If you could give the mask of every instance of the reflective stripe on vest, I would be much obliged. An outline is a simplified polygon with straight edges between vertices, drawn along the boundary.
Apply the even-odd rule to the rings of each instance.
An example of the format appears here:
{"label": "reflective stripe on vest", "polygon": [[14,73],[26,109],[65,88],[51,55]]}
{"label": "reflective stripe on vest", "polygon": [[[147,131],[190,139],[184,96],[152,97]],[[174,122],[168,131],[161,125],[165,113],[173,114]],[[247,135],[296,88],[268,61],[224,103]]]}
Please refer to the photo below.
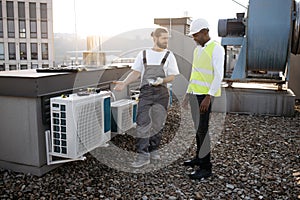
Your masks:
{"label": "reflective stripe on vest", "polygon": [[[191,75],[190,77],[190,81],[187,92],[189,93],[204,94],[208,94],[209,90],[214,78],[214,70],[212,64],[212,56],[214,48],[216,44],[216,42],[211,42],[213,43],[208,44],[202,51],[200,55],[199,56],[198,49],[199,48],[195,48]],[[219,88],[219,90],[213,95],[216,96],[220,96],[221,94],[221,88]]]}

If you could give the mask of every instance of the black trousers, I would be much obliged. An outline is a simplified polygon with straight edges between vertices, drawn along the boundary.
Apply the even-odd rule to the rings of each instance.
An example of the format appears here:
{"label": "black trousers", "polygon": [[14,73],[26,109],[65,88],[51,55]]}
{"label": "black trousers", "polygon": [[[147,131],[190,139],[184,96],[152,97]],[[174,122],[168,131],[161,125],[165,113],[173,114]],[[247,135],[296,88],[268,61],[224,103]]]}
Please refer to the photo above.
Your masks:
{"label": "black trousers", "polygon": [[211,102],[208,111],[203,113],[200,113],[200,105],[203,100],[206,96],[207,95],[194,95],[190,94],[189,98],[190,102],[192,116],[196,132],[196,143],[197,147],[196,152],[196,158],[200,160],[198,160],[200,164],[200,168],[206,169],[210,169],[212,168],[211,159],[211,143],[209,133],[208,131],[209,127],[209,122],[211,110],[212,103],[213,99],[211,99]]}

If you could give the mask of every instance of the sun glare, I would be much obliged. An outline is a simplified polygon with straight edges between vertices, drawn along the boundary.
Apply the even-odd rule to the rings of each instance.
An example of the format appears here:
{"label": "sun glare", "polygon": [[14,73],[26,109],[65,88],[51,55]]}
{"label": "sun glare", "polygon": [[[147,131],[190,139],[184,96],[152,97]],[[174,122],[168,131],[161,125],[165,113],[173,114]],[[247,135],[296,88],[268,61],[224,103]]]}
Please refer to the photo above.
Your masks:
{"label": "sun glare", "polygon": [[[152,0],[146,3],[146,2],[138,0],[112,0],[108,1],[96,0],[53,0],[54,32],[60,32],[77,33],[80,37],[85,37],[89,35],[99,35],[110,36],[122,33],[128,31],[141,28],[147,28],[154,27],[154,18],[164,18],[183,17],[186,15],[194,19],[200,17],[207,18],[211,24],[213,32],[217,30],[217,23],[218,19],[227,18],[234,18],[236,12],[245,12],[245,9],[233,1],[231,0],[213,0],[215,1],[193,0],[169,0],[165,1],[157,0]],[[239,0],[238,2],[245,5],[246,0]]]}

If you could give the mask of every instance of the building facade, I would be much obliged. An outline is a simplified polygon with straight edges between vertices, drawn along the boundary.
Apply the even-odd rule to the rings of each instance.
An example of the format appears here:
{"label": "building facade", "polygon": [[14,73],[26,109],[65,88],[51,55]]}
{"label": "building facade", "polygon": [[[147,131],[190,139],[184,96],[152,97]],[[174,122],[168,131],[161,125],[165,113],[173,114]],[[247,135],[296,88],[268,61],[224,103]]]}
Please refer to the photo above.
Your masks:
{"label": "building facade", "polygon": [[52,4],[52,0],[2,0],[0,3],[0,71],[11,70],[36,69],[37,68],[52,67],[54,64],[53,21]]}

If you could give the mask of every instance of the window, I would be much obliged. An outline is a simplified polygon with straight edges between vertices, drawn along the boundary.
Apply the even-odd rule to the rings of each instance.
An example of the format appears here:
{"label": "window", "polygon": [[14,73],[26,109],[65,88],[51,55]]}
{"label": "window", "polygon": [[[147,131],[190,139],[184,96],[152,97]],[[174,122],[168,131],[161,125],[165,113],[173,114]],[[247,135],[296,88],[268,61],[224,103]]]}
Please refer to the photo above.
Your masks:
{"label": "window", "polygon": [[38,64],[31,64],[31,69],[37,69],[38,68]]}
{"label": "window", "polygon": [[37,38],[37,26],[36,11],[36,3],[29,3],[29,13],[30,17],[29,15],[30,21],[30,37],[33,38]]}
{"label": "window", "polygon": [[4,60],[5,59],[4,48],[4,43],[0,43],[0,60]]}
{"label": "window", "polygon": [[29,69],[28,68],[28,66],[26,65],[20,65],[20,69],[23,70]]}
{"label": "window", "polygon": [[20,43],[20,60],[27,60],[27,47],[26,43]]}
{"label": "window", "polygon": [[41,37],[44,38],[48,38],[48,29],[47,25],[48,27],[47,18],[47,4],[45,3],[41,3],[40,5],[41,25]]}
{"label": "window", "polygon": [[7,18],[13,19],[14,17],[14,16],[13,1],[8,1],[6,2],[7,10]]}
{"label": "window", "polygon": [[23,2],[18,2],[18,15],[19,19],[25,19],[25,3]]}
{"label": "window", "polygon": [[14,38],[15,36],[14,18],[14,13],[13,2],[11,1],[7,1],[7,5],[6,3],[7,9],[7,25],[8,37],[10,38]]}
{"label": "window", "polygon": [[26,21],[25,14],[25,3],[23,2],[18,2],[18,7],[19,23],[19,37],[22,38],[26,38],[26,23],[25,19]]}
{"label": "window", "polygon": [[5,64],[1,64],[3,65],[0,65],[0,71],[5,71]]}
{"label": "window", "polygon": [[15,36],[14,21],[14,14],[13,3],[12,1],[8,1],[6,5],[7,7],[7,23],[8,37],[10,38],[14,38]]}
{"label": "window", "polygon": [[47,20],[47,4],[45,3],[41,3],[40,6],[41,15],[41,19],[46,20]]}
{"label": "window", "polygon": [[44,38],[48,38],[48,27],[47,27],[48,25],[47,21],[41,21],[41,37]]}
{"label": "window", "polygon": [[41,45],[42,49],[42,59],[44,60],[48,60],[48,44],[46,43],[42,43],[42,47]]}
{"label": "window", "polygon": [[0,38],[3,38],[3,23],[2,8],[2,1],[0,1]]}
{"label": "window", "polygon": [[[3,20],[4,19],[0,18],[0,38],[3,38]],[[1,9],[1,8],[0,7],[0,9]]]}
{"label": "window", "polygon": [[19,20],[19,37],[22,38],[26,38],[26,24],[25,20]]}
{"label": "window", "polygon": [[49,65],[47,64],[42,64],[42,68],[49,68]]}
{"label": "window", "polygon": [[29,2],[29,11],[30,19],[36,19],[36,3],[31,2],[30,4]]}
{"label": "window", "polygon": [[38,58],[38,50],[37,43],[31,43],[31,59],[33,60],[37,60]]}
{"label": "window", "polygon": [[30,23],[30,37],[33,38],[37,38],[37,22],[35,20],[31,20]]}
{"label": "window", "polygon": [[9,65],[9,70],[17,70],[17,69],[16,65]]}
{"label": "window", "polygon": [[9,56],[9,60],[15,60],[16,58],[16,52],[15,43],[8,43]]}
{"label": "window", "polygon": [[8,18],[7,23],[8,37],[10,38],[14,38],[15,36],[14,21],[15,20],[9,20]]}

